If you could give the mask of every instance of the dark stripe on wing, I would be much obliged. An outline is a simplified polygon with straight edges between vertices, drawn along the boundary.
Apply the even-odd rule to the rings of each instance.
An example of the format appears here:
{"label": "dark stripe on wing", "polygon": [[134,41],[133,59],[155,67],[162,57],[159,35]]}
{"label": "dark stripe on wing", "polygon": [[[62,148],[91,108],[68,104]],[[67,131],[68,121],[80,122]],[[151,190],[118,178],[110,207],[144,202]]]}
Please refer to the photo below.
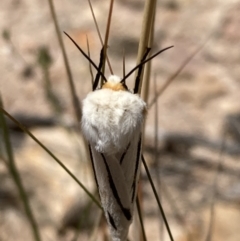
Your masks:
{"label": "dark stripe on wing", "polygon": [[120,160],[120,164],[122,164],[124,158],[130,146],[130,142],[127,147],[123,153]]}
{"label": "dark stripe on wing", "polygon": [[94,164],[92,152],[91,147],[92,146],[88,145],[89,148],[90,158],[92,164],[94,175],[95,181],[97,186],[98,192],[99,190],[99,185],[97,179],[96,172]]}
{"label": "dark stripe on wing", "polygon": [[116,230],[117,230],[117,227],[116,226],[113,218],[109,212],[107,212],[108,214],[109,221],[112,227]]}
{"label": "dark stripe on wing", "polygon": [[140,136],[138,144],[137,151],[136,161],[134,175],[132,186],[132,203],[133,203],[135,195],[136,189],[136,180],[139,164],[140,159],[141,145],[141,136]]}
{"label": "dark stripe on wing", "polygon": [[106,161],[105,157],[101,152],[101,155],[104,161],[106,167],[107,173],[108,171],[108,176],[110,187],[115,198],[123,213],[127,220],[131,220],[132,216],[130,210],[131,209],[124,208],[122,204],[119,196],[115,185],[113,179],[108,165]]}

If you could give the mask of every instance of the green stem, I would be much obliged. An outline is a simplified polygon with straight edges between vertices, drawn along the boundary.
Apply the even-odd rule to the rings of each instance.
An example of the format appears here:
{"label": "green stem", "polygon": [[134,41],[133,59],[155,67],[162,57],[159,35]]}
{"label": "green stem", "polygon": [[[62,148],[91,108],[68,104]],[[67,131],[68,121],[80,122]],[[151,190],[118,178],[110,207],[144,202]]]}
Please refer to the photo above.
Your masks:
{"label": "green stem", "polygon": [[[34,216],[29,203],[28,197],[25,190],[19,173],[17,167],[16,167],[13,153],[10,141],[10,138],[8,130],[5,119],[2,113],[0,115],[0,123],[2,123],[3,131],[3,136],[7,154],[8,158],[8,162],[6,162],[9,172],[12,177],[15,184],[19,193],[19,195],[23,203],[24,208],[30,225],[32,230],[33,236],[35,241],[41,241],[41,239],[37,223]],[[0,108],[2,104],[1,98],[0,99]]]}
{"label": "green stem", "polygon": [[71,172],[50,150],[46,149],[48,148],[42,144],[31,132],[14,118],[5,110],[0,106],[0,110],[10,119],[21,129],[26,133],[40,146],[58,163],[78,184],[94,202],[100,209],[102,209],[100,204],[97,200],[86,188]]}

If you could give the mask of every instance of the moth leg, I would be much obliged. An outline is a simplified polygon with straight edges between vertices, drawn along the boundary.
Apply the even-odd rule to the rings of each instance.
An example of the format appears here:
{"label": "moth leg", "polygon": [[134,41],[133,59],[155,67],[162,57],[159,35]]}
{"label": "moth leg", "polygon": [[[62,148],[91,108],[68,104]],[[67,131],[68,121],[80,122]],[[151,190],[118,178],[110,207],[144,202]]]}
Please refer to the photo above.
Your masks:
{"label": "moth leg", "polygon": [[98,69],[93,85],[93,91],[96,90],[96,89],[98,85],[101,74],[101,70],[103,65],[104,59],[104,47],[102,47],[100,54],[100,60],[99,62]]}
{"label": "moth leg", "polygon": [[[141,76],[144,64],[143,64],[139,66],[135,82],[134,93],[134,94],[138,93],[138,92],[140,81]],[[152,48],[146,48],[146,51],[141,60],[140,64],[145,61],[151,49]]]}

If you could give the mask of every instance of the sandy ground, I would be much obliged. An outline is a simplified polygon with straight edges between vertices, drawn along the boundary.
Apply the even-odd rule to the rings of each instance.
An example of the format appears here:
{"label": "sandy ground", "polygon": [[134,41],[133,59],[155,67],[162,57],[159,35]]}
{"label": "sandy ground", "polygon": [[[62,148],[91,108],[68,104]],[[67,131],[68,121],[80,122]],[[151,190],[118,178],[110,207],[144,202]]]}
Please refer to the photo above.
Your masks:
{"label": "sandy ground", "polygon": [[[158,109],[158,134],[159,138],[158,159],[153,154],[157,152],[154,143],[154,105],[148,112],[146,127],[145,154],[155,181],[161,179],[162,200],[176,241],[191,240],[205,240],[210,229],[214,241],[228,240],[233,241],[240,240],[239,226],[240,218],[239,204],[240,198],[239,164],[240,142],[239,66],[240,18],[240,2],[235,0],[224,1],[218,0],[207,1],[175,0],[163,0],[158,2],[155,31],[154,52],[166,46],[174,45],[174,48],[155,58],[152,64],[152,73],[157,73],[157,90],[169,78],[192,52],[209,38],[207,44],[176,79],[159,100]],[[15,116],[34,117],[53,120],[53,125],[48,128],[36,123],[30,130],[63,161],[90,190],[94,191],[91,168],[88,162],[82,141],[74,130],[63,127],[57,123],[64,123],[70,126],[74,123],[74,115],[64,66],[47,1],[27,0],[0,0],[0,28],[3,34],[0,40],[0,90],[6,109]],[[59,236],[58,231],[62,224],[62,218],[71,207],[76,217],[81,216],[86,208],[88,198],[74,181],[36,144],[29,137],[12,132],[12,139],[17,163],[19,168],[44,240],[70,240],[76,232],[64,226],[65,233]],[[141,28],[144,0],[120,0],[115,2],[109,42],[109,57],[115,74],[122,76],[122,50],[126,51],[126,66],[127,72],[135,66],[138,44]],[[14,185],[2,162],[0,162],[0,240],[32,240],[27,221]],[[99,58],[100,44],[87,2],[81,0],[55,2],[60,29],[68,33],[86,50],[86,35],[88,36],[92,59],[97,63]],[[79,99],[82,100],[91,89],[91,81],[87,62],[63,33],[62,35]],[[159,221],[159,214],[144,170],[142,180],[143,206],[148,240],[168,240],[166,232],[161,236],[161,225]],[[46,96],[44,74],[38,62],[39,49],[46,47],[51,57],[49,75],[53,90],[59,101],[62,111],[61,115],[57,115]],[[102,36],[104,36],[109,1],[92,1]],[[78,240],[90,240],[93,219],[89,213],[90,223],[80,231]],[[209,228],[211,204],[214,199],[214,218],[213,227]],[[155,87],[151,83],[149,100],[153,99]],[[219,174],[214,188],[216,172],[220,162]],[[3,37],[4,33],[10,33],[10,41]],[[224,139],[225,143],[222,156],[220,150]],[[98,232],[98,240],[102,240],[102,232]],[[129,79],[129,86],[132,87],[133,79]],[[97,212],[93,205],[92,212]]]}

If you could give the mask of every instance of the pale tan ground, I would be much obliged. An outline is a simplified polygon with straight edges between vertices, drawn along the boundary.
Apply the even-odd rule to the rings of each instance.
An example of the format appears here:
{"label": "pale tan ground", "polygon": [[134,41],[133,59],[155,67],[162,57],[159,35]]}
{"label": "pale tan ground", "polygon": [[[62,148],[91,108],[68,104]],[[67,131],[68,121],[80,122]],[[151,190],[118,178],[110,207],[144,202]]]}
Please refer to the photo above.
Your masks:
{"label": "pale tan ground", "polygon": [[[240,114],[240,87],[239,80],[240,46],[240,2],[236,0],[225,1],[221,0],[204,1],[200,0],[166,0],[158,2],[154,48],[154,52],[163,47],[173,45],[175,46],[152,61],[153,73],[157,74],[157,85],[159,89],[164,82],[183,62],[191,53],[211,35],[210,39],[202,51],[196,56],[159,100],[159,168],[154,158],[154,106],[149,110],[146,129],[146,141],[145,154],[155,181],[160,175],[162,183],[163,204],[176,241],[199,241],[206,240],[210,217],[210,208],[214,189],[216,191],[214,223],[212,230],[212,241],[240,241],[240,170],[239,155],[240,143],[228,136],[225,153],[221,156],[222,167],[217,180],[217,188],[213,188],[214,178],[219,161],[220,149],[227,117],[233,114]],[[49,118],[54,118],[52,109],[44,94],[42,73],[37,63],[37,51],[42,46],[48,46],[53,61],[50,71],[50,75],[53,87],[59,98],[64,109],[62,117],[59,121],[72,125],[74,120],[66,74],[47,1],[27,0],[0,0],[0,31],[6,29],[11,32],[11,43],[0,38],[0,90],[6,109],[12,114],[20,114]],[[76,203],[84,206],[88,200],[87,196],[73,180],[36,144],[29,137],[12,134],[16,160],[29,196],[42,236],[42,240],[71,240],[75,232],[67,228],[65,234],[60,237],[58,233],[64,214]],[[134,67],[141,28],[144,0],[116,0],[114,8],[109,45],[109,55],[115,75],[122,75],[122,49],[126,51],[126,67],[128,71]],[[56,126],[48,128],[38,127],[30,129],[56,156],[60,158],[87,187],[94,192],[94,183],[91,178],[92,173],[84,150],[84,146],[75,131]],[[86,34],[89,38],[92,59],[97,63],[99,58],[100,45],[87,2],[82,0],[66,1],[55,1],[60,28],[68,33],[86,50]],[[33,240],[14,185],[1,161],[0,163],[0,190],[7,190],[13,203],[0,197],[0,240],[7,241],[17,240],[22,241]],[[64,34],[63,38],[80,101],[91,89],[91,84],[88,63]],[[162,240],[159,234],[161,229],[160,216],[144,170],[142,177],[143,206],[148,240]],[[102,35],[104,36],[109,1],[93,1],[93,5]],[[90,240],[92,227],[80,232],[78,240]],[[21,75],[28,62],[35,74],[28,78]],[[97,209],[93,206],[92,219],[96,221]],[[153,97],[154,89],[152,84],[150,91],[150,101]],[[102,240],[101,231],[96,240]],[[169,240],[164,230],[164,240]],[[235,155],[230,151],[235,149]],[[129,85],[132,86],[132,78]]]}

